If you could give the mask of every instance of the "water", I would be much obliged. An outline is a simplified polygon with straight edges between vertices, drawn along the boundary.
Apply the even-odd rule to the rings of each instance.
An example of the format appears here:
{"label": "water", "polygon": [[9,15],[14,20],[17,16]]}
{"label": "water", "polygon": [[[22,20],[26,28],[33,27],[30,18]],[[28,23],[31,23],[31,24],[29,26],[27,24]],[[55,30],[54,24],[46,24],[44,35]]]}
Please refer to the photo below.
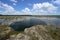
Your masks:
{"label": "water", "polygon": [[36,25],[40,25],[47,26],[47,25],[52,26],[58,26],[56,27],[60,26],[60,18],[37,18],[33,17],[35,18],[29,17],[31,18],[25,18],[27,19],[22,18],[25,20],[22,21],[14,22],[9,25],[11,27],[15,30],[17,31],[21,31],[25,29],[26,28],[28,28]]}
{"label": "water", "polygon": [[[14,30],[16,30],[16,31],[21,31],[24,30],[25,28],[28,28],[36,25],[51,26],[51,27],[60,27],[60,18],[55,18],[55,17],[22,17],[22,18],[18,18],[16,19],[14,18],[14,19],[8,19],[8,20],[5,20],[5,19],[0,19],[0,23],[2,23],[2,24],[9,24],[10,27],[13,28]],[[11,24],[10,21],[13,21]],[[9,23],[10,23],[10,24]]]}
{"label": "water", "polygon": [[1,25],[2,24],[6,24],[7,22],[7,20],[1,19],[0,20]]}

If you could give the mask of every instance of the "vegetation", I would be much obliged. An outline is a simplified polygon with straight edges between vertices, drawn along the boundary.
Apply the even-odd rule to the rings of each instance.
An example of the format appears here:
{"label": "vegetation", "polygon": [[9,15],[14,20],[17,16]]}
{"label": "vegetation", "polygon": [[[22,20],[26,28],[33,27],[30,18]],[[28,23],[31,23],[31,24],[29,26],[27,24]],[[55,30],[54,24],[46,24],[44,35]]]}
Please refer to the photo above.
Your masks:
{"label": "vegetation", "polygon": [[[18,33],[20,33],[19,31],[16,31],[11,28],[8,25],[2,25],[0,24],[0,40],[4,39],[3,40],[5,40],[10,37],[10,35],[17,35]],[[11,30],[9,31],[9,30]],[[22,33],[22,32],[21,33]]]}
{"label": "vegetation", "polygon": [[55,27],[57,28],[47,27],[48,30],[52,38],[56,40],[60,40],[60,28]]}
{"label": "vegetation", "polygon": [[60,18],[60,15],[2,15],[1,17],[0,15],[0,19],[11,19],[15,18],[26,17],[26,16],[29,17],[55,17]]}
{"label": "vegetation", "polygon": [[[0,23],[0,40],[1,40],[1,37],[3,39],[4,38],[4,40],[5,40],[5,39],[10,37],[10,35],[16,35],[20,33],[23,33],[23,31],[16,31],[9,27],[9,25],[4,24]],[[60,28],[57,28],[57,27],[56,28],[53,28],[53,27],[48,27],[48,26],[46,27],[50,35],[51,35],[52,38],[56,40],[60,40]],[[8,19],[9,20],[9,19],[13,19],[13,18],[20,18],[25,16],[0,16],[0,19],[5,19],[6,20]],[[60,18],[60,16],[35,16],[35,17],[57,17],[57,18]],[[32,15],[30,16],[31,17]],[[8,34],[7,31],[8,31]],[[28,16],[28,15],[27,15]],[[34,17],[34,16],[33,17]],[[10,29],[9,29],[10,28]],[[10,31],[9,30],[10,30]]]}
{"label": "vegetation", "polygon": [[[60,40],[60,28],[55,27],[57,28],[47,27],[46,27],[48,31],[52,38],[56,40]],[[23,33],[23,31],[19,32],[21,31],[16,31],[11,28],[9,32],[10,33],[3,34],[6,36],[3,36],[4,40],[5,40],[5,39],[10,37],[10,35],[16,35],[20,33]],[[5,33],[3,32],[9,30],[5,28],[10,27],[7,25],[1,25],[0,23],[0,40],[1,38],[1,34],[2,32]]]}

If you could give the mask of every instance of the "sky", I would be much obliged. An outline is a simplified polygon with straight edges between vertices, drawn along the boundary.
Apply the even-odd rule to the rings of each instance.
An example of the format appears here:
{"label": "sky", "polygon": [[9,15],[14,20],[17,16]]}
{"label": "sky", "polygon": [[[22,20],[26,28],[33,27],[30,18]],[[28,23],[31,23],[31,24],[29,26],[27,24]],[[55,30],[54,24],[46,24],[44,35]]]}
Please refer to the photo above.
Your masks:
{"label": "sky", "polygon": [[0,14],[5,15],[60,15],[60,0],[0,0]]}

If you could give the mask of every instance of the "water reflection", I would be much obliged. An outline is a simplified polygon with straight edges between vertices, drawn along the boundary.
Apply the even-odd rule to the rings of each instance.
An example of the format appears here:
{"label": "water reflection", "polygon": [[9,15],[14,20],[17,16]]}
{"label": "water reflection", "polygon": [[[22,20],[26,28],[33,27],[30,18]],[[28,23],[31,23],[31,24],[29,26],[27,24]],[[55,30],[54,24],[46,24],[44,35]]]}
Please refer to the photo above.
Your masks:
{"label": "water reflection", "polygon": [[[50,17],[52,18],[42,17],[21,17],[23,18],[18,18],[14,19],[16,18],[11,19],[7,19],[7,20],[4,19],[0,19],[0,23],[5,24],[7,24],[11,22],[12,20],[12,22],[9,26],[13,28],[14,30],[18,31],[25,30],[23,29],[28,28],[35,25],[44,25],[45,26],[46,25],[56,27],[54,26],[59,27],[60,27],[60,18],[54,18]],[[18,22],[16,22],[17,19]]]}
{"label": "water reflection", "polygon": [[32,19],[22,21],[20,22],[15,22],[10,25],[10,28],[11,26],[14,30],[19,31],[21,31],[25,29],[26,28],[28,28],[35,25],[47,25],[45,22],[39,19],[32,18],[34,19],[30,18]]}

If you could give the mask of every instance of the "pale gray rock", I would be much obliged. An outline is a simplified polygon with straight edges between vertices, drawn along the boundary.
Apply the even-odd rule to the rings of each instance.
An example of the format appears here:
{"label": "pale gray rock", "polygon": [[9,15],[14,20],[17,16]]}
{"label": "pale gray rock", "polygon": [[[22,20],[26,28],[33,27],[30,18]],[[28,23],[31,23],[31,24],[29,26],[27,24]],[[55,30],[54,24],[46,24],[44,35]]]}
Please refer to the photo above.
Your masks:
{"label": "pale gray rock", "polygon": [[19,33],[18,35],[10,37],[9,40],[54,40],[51,36],[46,28],[40,25],[36,25],[38,26],[34,26],[30,28],[26,28],[23,33]]}
{"label": "pale gray rock", "polygon": [[5,40],[6,39],[6,35],[7,37],[8,35],[11,30],[11,28],[9,27],[5,27],[7,28],[2,29],[0,33],[0,40]]}

